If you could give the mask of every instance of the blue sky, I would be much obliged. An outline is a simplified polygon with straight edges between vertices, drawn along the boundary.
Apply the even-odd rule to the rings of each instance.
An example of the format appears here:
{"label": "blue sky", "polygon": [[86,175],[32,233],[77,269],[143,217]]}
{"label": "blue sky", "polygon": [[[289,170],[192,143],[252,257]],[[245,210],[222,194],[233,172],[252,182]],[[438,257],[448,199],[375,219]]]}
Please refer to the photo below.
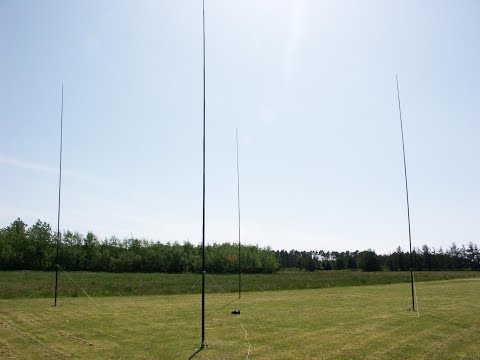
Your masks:
{"label": "blue sky", "polygon": [[[235,128],[239,133],[243,242],[287,249],[361,250],[371,248],[381,252],[395,251],[396,246],[409,247],[395,73],[399,76],[405,135],[414,246],[479,243],[480,123],[480,3],[476,1],[206,1],[207,192],[206,242],[237,241]],[[0,1],[0,227],[8,226],[18,216],[31,225],[38,217],[56,227],[61,84],[65,86],[62,211],[61,228],[86,233],[89,229],[99,236],[133,236],[162,241],[201,241],[202,197],[202,1]]]}

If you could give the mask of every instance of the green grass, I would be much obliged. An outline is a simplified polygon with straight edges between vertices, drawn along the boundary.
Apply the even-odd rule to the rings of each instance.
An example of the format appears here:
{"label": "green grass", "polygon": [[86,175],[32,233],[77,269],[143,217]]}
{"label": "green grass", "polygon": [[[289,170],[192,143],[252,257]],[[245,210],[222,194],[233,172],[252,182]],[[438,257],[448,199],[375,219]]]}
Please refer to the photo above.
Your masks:
{"label": "green grass", "polygon": [[[407,283],[371,286],[337,287],[317,289],[245,293],[240,300],[225,306],[237,296],[230,293],[206,294],[206,337],[209,348],[198,353],[193,359],[246,359],[250,343],[249,359],[480,359],[480,280],[478,279],[418,282],[417,287],[420,316],[408,310],[410,305],[410,289]],[[51,299],[18,299],[0,300],[0,359],[39,359],[50,358],[73,359],[187,359],[200,344],[200,297],[197,293],[188,295],[95,297],[98,307],[85,297],[59,299],[61,306],[53,307]],[[230,310],[241,307],[241,316],[230,315]]]}
{"label": "green grass", "polygon": [[[202,277],[198,274],[124,273],[120,274],[114,273],[69,272],[68,275],[83,289],[91,296],[167,295],[194,293],[199,293],[201,289],[199,281]],[[243,282],[242,288],[244,292],[259,292],[277,290],[309,289],[339,287],[362,285],[372,285],[402,283],[409,282],[410,276],[408,272],[377,272],[367,273],[356,271],[319,271],[315,272],[285,271],[274,274],[246,274],[242,276]],[[8,272],[0,272],[0,298],[24,298],[53,297],[54,283],[55,276],[53,272],[17,271]],[[238,288],[238,275],[208,275],[206,283],[207,292],[236,292]],[[455,271],[437,271],[435,272],[416,272],[417,281],[443,280],[459,278],[480,277],[480,272]],[[63,273],[59,273],[59,297],[84,297],[83,292]]]}

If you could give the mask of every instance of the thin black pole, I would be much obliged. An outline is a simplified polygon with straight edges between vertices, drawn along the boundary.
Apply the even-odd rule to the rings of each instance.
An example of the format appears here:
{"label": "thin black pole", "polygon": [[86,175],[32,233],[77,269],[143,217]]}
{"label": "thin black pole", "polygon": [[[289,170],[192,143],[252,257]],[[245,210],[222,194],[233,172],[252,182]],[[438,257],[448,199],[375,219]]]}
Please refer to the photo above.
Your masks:
{"label": "thin black pole", "polygon": [[404,167],[405,187],[406,191],[407,213],[408,223],[409,243],[410,265],[411,290],[412,296],[412,310],[415,311],[414,281],[413,270],[412,246],[411,235],[410,215],[408,185],[406,160],[404,139],[403,124],[401,106],[398,81],[398,77],[396,74],[396,78],[397,94],[399,111],[401,130],[402,141],[403,159]]}
{"label": "thin black pole", "polygon": [[241,296],[241,228],[240,205],[240,191],[239,168],[239,156],[238,135],[238,131],[236,128],[236,142],[237,154],[236,152],[237,158],[237,191],[238,213],[238,268],[238,277],[239,275],[238,282],[238,297],[240,300]]}
{"label": "thin black pole", "polygon": [[63,135],[63,83],[62,85],[61,111],[60,136],[60,153],[59,160],[59,179],[58,202],[57,225],[57,237],[56,248],[55,281],[55,296],[54,305],[57,306],[58,282],[58,270],[59,246],[61,241],[60,224],[60,219],[61,197],[61,192],[62,170],[62,157]]}
{"label": "thin black pole", "polygon": [[206,276],[205,269],[205,127],[206,129],[205,122],[206,124],[205,117],[206,102],[205,87],[205,21],[205,0],[203,0],[202,14],[203,26],[203,206],[202,229],[202,331],[201,348],[204,348],[206,346],[205,339],[205,274]]}

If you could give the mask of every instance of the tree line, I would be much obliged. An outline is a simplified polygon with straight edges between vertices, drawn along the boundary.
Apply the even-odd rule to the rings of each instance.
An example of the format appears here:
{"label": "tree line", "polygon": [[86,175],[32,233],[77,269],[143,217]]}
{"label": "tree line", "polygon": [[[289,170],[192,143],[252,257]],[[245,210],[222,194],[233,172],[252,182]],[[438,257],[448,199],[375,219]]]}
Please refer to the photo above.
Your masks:
{"label": "tree line", "polygon": [[[163,272],[168,273],[201,272],[202,247],[188,242],[181,244],[177,242],[162,243],[133,238],[126,238],[121,240],[114,236],[100,240],[90,231],[85,235],[67,230],[62,233],[59,249],[58,265],[68,271],[140,272]],[[347,252],[325,251],[307,251],[287,250],[275,251],[268,247],[264,248],[250,245],[241,245],[241,271],[245,273],[272,273],[282,269],[298,269],[308,271],[324,270],[405,271],[410,269],[410,254],[398,247],[395,252],[385,255],[377,254],[372,250]],[[58,233],[53,232],[49,224],[39,220],[30,227],[18,218],[11,225],[0,229],[0,270],[36,270],[49,271],[55,269]],[[413,269],[418,270],[480,270],[480,253],[476,244],[458,247],[454,243],[447,250],[430,248],[426,245],[412,250]],[[205,270],[210,273],[237,273],[239,268],[238,244],[223,243],[205,246]]]}
{"label": "tree line", "polygon": [[[91,231],[85,235],[67,230],[62,233],[59,249],[58,263],[63,269],[71,271],[135,272],[163,272],[170,273],[193,272],[201,272],[202,252],[202,247],[186,242],[182,244],[175,242],[166,244],[133,238],[128,238],[121,240],[114,236],[100,241]],[[58,235],[53,231],[48,223],[39,220],[29,228],[22,220],[17,219],[10,226],[0,229],[0,270],[39,270],[46,271],[55,269],[56,259],[56,250]],[[211,273],[238,273],[238,246],[234,244],[225,243],[205,246],[205,271]],[[250,245],[241,245],[241,268],[243,273],[272,273],[278,270],[278,263],[275,253],[269,248],[262,248]]]}
{"label": "tree line", "polygon": [[[300,251],[292,250],[288,252],[284,250],[275,252],[279,261],[279,267],[287,269],[292,268],[303,269],[307,271],[324,270],[352,270],[375,271],[385,270],[390,271],[406,271],[410,269],[410,253],[403,251],[399,246],[395,252],[386,255],[378,254],[371,249],[363,251],[347,251],[343,252],[331,251]],[[412,248],[412,263],[415,270],[426,270],[430,271],[441,270],[480,270],[480,253],[477,245],[471,242],[467,247],[463,245],[459,247],[454,243],[447,250],[431,248],[424,244],[421,248]]]}

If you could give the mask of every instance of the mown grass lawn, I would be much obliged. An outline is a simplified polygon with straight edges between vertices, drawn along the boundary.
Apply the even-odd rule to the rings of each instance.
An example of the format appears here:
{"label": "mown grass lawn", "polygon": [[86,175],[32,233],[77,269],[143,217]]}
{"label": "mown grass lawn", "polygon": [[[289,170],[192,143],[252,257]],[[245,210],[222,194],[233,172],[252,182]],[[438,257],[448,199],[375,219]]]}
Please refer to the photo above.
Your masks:
{"label": "mown grass lawn", "polygon": [[[206,340],[210,347],[198,353],[193,359],[253,359],[480,359],[480,279],[471,279],[423,282],[416,283],[420,316],[410,310],[410,284],[340,287],[316,289],[244,293],[238,301],[234,293],[207,294]],[[187,359],[200,344],[200,295],[190,295],[94,297],[98,307],[86,297],[60,299],[60,306],[52,308],[52,299],[14,299],[0,300],[0,359],[37,359],[52,358],[77,359]],[[235,308],[241,308],[241,316],[229,314]]]}

